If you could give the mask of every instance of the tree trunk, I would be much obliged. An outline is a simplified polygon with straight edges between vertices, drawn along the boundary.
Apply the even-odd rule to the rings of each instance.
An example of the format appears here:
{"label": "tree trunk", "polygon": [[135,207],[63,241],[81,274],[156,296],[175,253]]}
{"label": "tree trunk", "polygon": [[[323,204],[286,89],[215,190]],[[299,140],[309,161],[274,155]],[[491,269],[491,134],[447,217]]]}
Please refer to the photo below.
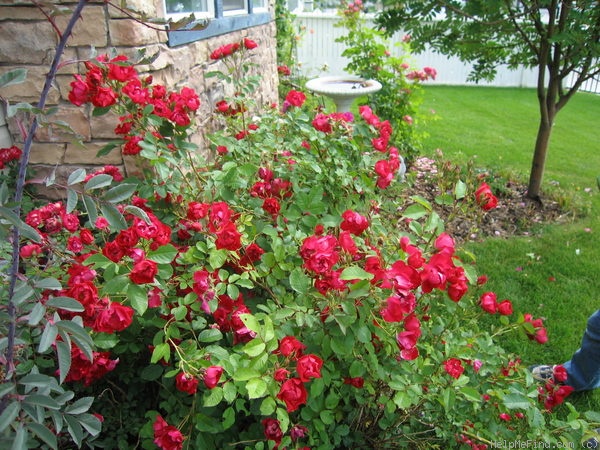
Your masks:
{"label": "tree trunk", "polygon": [[[546,118],[542,117],[539,126],[535,144],[535,148],[532,163],[527,194],[528,198],[540,201],[540,191],[545,165],[546,157],[552,129],[553,120],[547,120],[551,117]],[[548,115],[553,117],[553,113]]]}

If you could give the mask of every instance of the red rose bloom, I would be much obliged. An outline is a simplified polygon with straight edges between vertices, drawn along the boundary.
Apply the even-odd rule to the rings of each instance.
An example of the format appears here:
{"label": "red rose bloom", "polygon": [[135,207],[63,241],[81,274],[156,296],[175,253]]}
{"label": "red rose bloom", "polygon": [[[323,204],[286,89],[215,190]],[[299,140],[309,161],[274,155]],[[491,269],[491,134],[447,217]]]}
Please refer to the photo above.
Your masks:
{"label": "red rose bloom", "polygon": [[223,368],[219,366],[211,366],[206,369],[204,374],[204,378],[203,380],[205,385],[208,389],[212,389],[217,386],[218,383],[223,372]]}
{"label": "red rose bloom", "polygon": [[271,197],[265,199],[262,206],[263,210],[271,214],[274,219],[278,216],[281,207],[279,201],[275,198]]}
{"label": "red rose bloom", "polygon": [[502,315],[510,315],[513,313],[513,309],[512,304],[509,300],[504,300],[498,304],[498,312]]}
{"label": "red rose bloom", "polygon": [[129,275],[129,277],[133,283],[137,284],[141,284],[152,283],[154,280],[154,278],[158,272],[158,268],[156,262],[149,260],[143,260],[136,263],[133,268]]}
{"label": "red rose bloom", "polygon": [[180,391],[193,395],[197,392],[198,380],[197,378],[190,374],[185,372],[179,372],[176,376],[175,380],[176,384],[176,388]]}
{"label": "red rose bloom", "polygon": [[495,197],[491,190],[490,186],[487,183],[483,182],[480,186],[475,193],[475,197],[478,204],[486,211],[490,210],[497,207],[498,201],[497,197]]}
{"label": "red rose bloom", "polygon": [[281,382],[285,381],[290,373],[287,369],[283,368],[278,368],[280,369],[275,370],[274,376],[273,376],[275,380]]}
{"label": "red rose bloom", "polygon": [[154,442],[161,450],[181,450],[183,446],[184,437],[176,427],[170,425],[159,415],[158,415],[153,425],[154,437]]}
{"label": "red rose bloom", "polygon": [[345,378],[344,379],[344,384],[348,384],[354,386],[352,387],[361,388],[364,386],[364,379],[361,377],[355,377],[351,378],[347,377]]}
{"label": "red rose bloom", "polygon": [[302,355],[302,351],[307,347],[299,341],[293,336],[286,336],[281,339],[277,352],[282,355],[286,357],[291,356],[296,358]]}
{"label": "red rose bloom", "polygon": [[250,50],[254,49],[258,47],[258,44],[254,41],[253,40],[248,38],[244,38],[243,40],[243,44],[246,49]]}
{"label": "red rose bloom", "polygon": [[464,367],[462,365],[462,361],[456,358],[450,358],[444,362],[444,370],[452,377],[458,379],[464,371]]}
{"label": "red rose bloom", "polygon": [[283,401],[286,405],[287,411],[290,412],[296,411],[302,404],[306,404],[307,396],[308,395],[303,383],[299,378],[293,378],[287,380],[283,383],[277,396],[277,398]]}
{"label": "red rose bloom", "polygon": [[236,225],[232,222],[229,222],[220,230],[216,234],[217,238],[215,242],[217,249],[225,249],[233,251],[236,251],[241,248],[241,235],[237,229]]}
{"label": "red rose bloom", "polygon": [[280,424],[278,420],[271,418],[267,418],[262,420],[262,424],[264,428],[264,434],[266,439],[275,441],[278,445],[280,443],[283,436],[283,433],[280,427]]}
{"label": "red rose bloom", "polygon": [[113,333],[118,331],[122,331],[131,325],[134,312],[132,308],[122,305],[117,302],[110,302],[107,308],[100,311],[96,317],[92,328],[97,332]]}
{"label": "red rose bloom", "polygon": [[497,297],[495,293],[491,292],[487,292],[482,294],[480,298],[480,305],[482,309],[491,314],[495,314],[498,310]]}
{"label": "red rose bloom", "polygon": [[290,90],[292,91],[289,91],[286,97],[285,101],[291,105],[297,107],[301,107],[304,103],[306,99],[306,95],[302,92],[294,90]]}
{"label": "red rose bloom", "polygon": [[346,210],[342,215],[343,220],[340,226],[341,230],[348,231],[357,236],[359,235],[369,227],[369,222],[367,218],[356,212],[350,210]]}
{"label": "red rose bloom", "polygon": [[90,95],[90,88],[88,84],[82,79],[81,75],[74,74],[75,80],[70,83],[71,89],[68,94],[68,98],[70,102],[77,106],[80,106],[89,101]]}
{"label": "red rose bloom", "polygon": [[313,354],[309,354],[301,357],[297,360],[297,365],[296,369],[300,378],[301,382],[307,382],[314,378],[321,378],[321,370],[323,363],[322,359],[317,356]]}

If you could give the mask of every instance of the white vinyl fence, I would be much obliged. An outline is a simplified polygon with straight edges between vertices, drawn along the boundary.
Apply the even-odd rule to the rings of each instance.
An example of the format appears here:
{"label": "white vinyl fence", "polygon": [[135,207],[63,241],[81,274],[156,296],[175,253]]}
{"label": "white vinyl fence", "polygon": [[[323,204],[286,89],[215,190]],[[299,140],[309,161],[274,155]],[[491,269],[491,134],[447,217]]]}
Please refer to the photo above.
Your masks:
{"label": "white vinyl fence", "polygon": [[[298,60],[301,65],[302,74],[309,77],[333,75],[344,75],[344,68],[349,61],[340,56],[345,48],[343,44],[335,42],[336,38],[345,34],[347,30],[334,26],[340,19],[335,13],[313,12],[301,12],[296,14],[296,22],[302,27],[303,33],[298,45]],[[476,84],[467,80],[472,66],[461,62],[458,58],[442,55],[429,51],[419,54],[411,55],[407,62],[418,69],[429,66],[437,69],[437,76],[435,81],[427,81],[427,83],[453,85]],[[495,81],[489,82],[480,82],[479,85],[506,87],[536,87],[536,72],[530,69],[511,70],[506,67],[499,67]],[[403,33],[399,32],[394,35],[390,42],[390,52],[397,55],[401,52],[400,45],[395,45],[401,41]],[[584,91],[600,93],[600,83],[596,80],[590,80],[580,89]],[[368,23],[372,23],[372,17],[368,17]]]}

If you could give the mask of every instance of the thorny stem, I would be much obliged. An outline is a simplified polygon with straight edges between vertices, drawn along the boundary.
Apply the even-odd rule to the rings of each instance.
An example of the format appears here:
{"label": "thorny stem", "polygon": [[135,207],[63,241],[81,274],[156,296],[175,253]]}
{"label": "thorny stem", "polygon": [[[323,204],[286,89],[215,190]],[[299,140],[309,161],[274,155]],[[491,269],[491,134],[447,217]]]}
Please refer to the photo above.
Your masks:
{"label": "thorny stem", "polygon": [[[16,306],[13,299],[19,270],[19,250],[20,232],[17,226],[14,225],[12,235],[12,255],[7,310],[8,316],[7,347],[5,355],[6,363],[6,374],[2,383],[10,382],[14,376],[14,345],[16,333]],[[37,107],[40,111],[44,108],[53,82],[59,67],[60,60],[64,52],[68,40],[76,23],[79,19],[82,11],[86,4],[87,0],[78,0],[71,17],[59,40],[51,66],[46,76],[45,83]],[[14,211],[16,215],[20,217],[27,168],[34,136],[38,126],[37,117],[33,116],[22,150],[22,157],[16,182],[14,201],[16,205]],[[8,405],[9,395],[7,394],[0,401],[0,415]]]}

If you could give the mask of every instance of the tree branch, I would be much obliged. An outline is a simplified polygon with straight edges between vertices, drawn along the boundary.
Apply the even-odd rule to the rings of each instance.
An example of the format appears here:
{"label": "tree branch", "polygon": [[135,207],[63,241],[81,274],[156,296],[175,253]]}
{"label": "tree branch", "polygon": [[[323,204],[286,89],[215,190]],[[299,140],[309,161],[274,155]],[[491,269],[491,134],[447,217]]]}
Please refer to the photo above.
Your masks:
{"label": "tree branch", "polygon": [[[13,299],[19,270],[19,257],[20,233],[18,227],[14,226],[12,234],[12,253],[8,301],[7,310],[8,316],[7,345],[5,356],[7,369],[3,383],[11,382],[14,376],[14,345],[16,334],[16,306]],[[59,67],[59,63],[65,49],[66,44],[81,13],[88,0],[79,0],[70,19],[57,44],[54,58],[44,84],[37,107],[40,110],[44,108],[53,82]],[[16,206],[14,212],[20,217],[27,168],[29,161],[33,139],[38,126],[38,119],[34,116],[27,133],[22,152],[16,184],[14,200]],[[5,395],[0,401],[0,415],[8,404],[9,395]]]}

